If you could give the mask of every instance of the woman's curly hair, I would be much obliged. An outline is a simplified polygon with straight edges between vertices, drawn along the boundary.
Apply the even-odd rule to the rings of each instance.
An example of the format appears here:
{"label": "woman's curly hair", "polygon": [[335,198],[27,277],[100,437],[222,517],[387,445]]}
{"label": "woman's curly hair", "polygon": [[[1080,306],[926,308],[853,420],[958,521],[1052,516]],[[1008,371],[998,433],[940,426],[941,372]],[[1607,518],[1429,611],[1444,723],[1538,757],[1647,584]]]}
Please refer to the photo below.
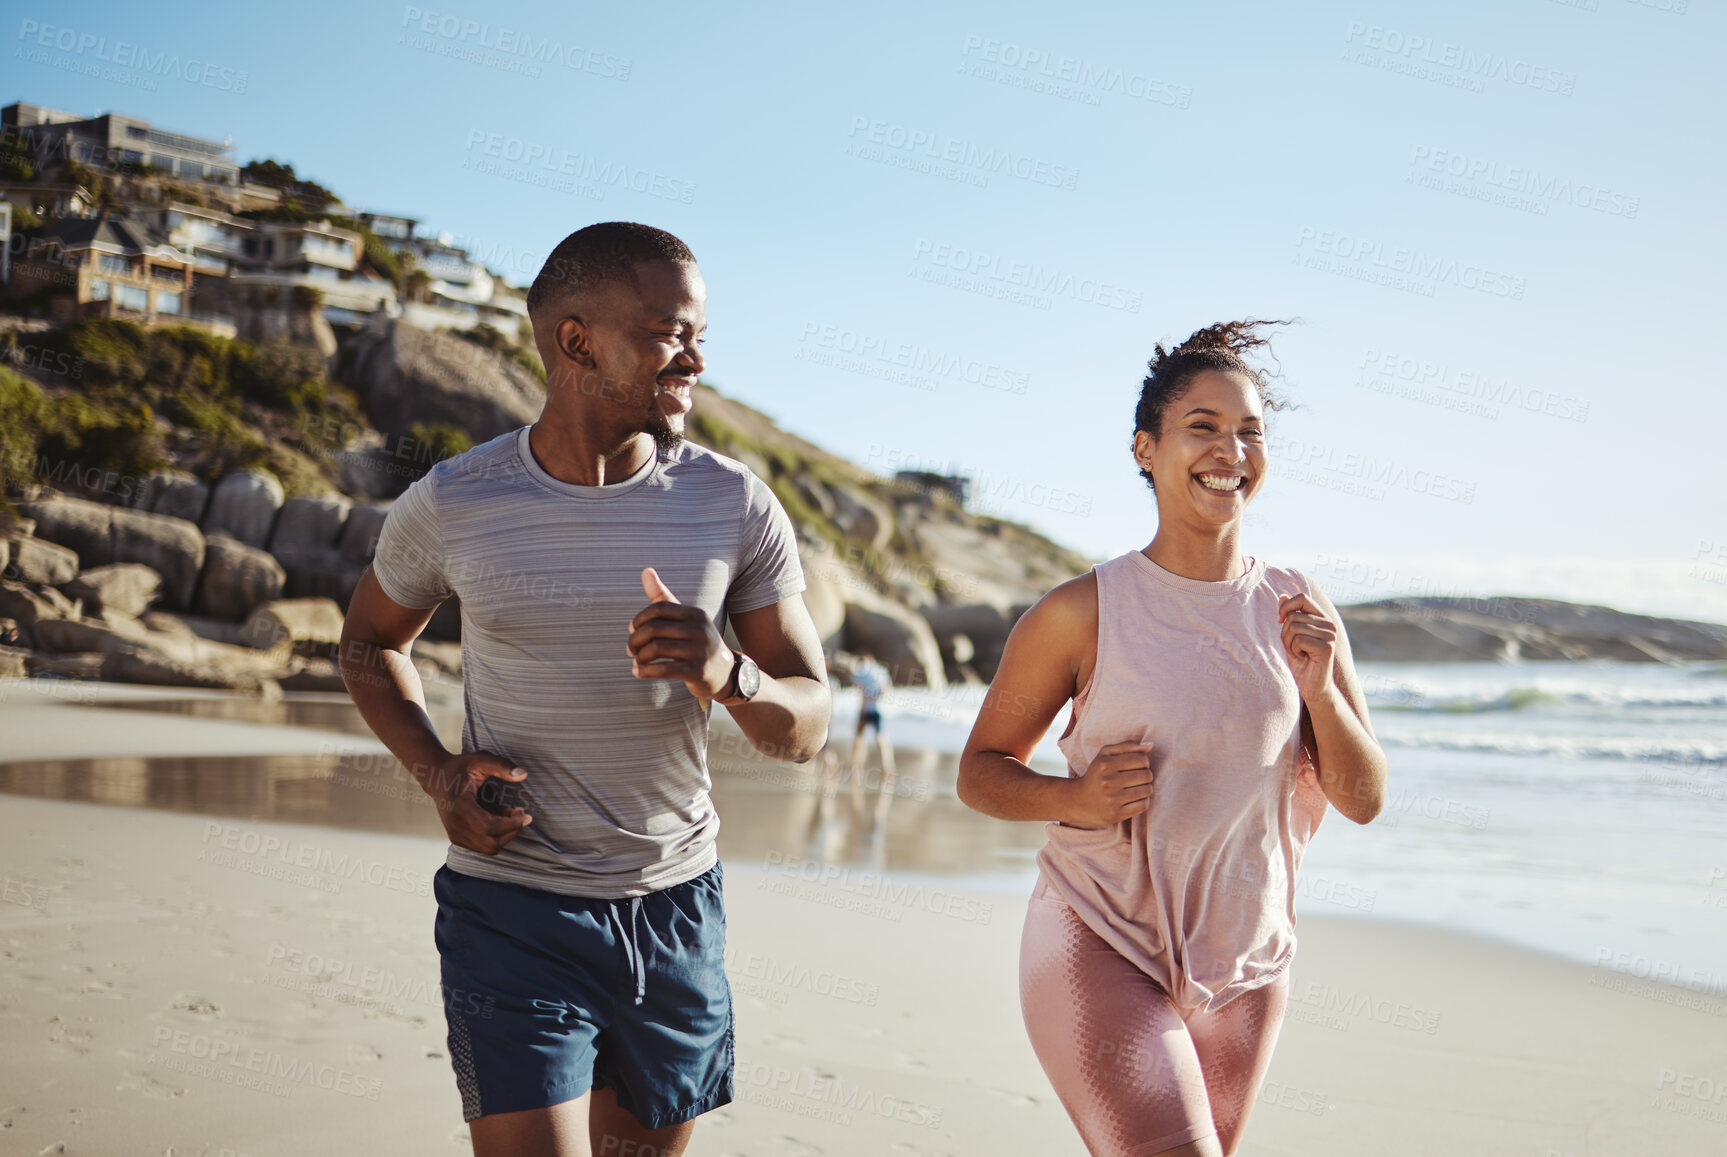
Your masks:
{"label": "woman's curly hair", "polygon": [[[1266,374],[1248,363],[1246,356],[1262,346],[1270,354],[1270,339],[1258,332],[1262,327],[1292,324],[1289,320],[1259,320],[1251,318],[1216,324],[1199,329],[1175,347],[1166,349],[1161,342],[1155,345],[1136,408],[1134,432],[1147,431],[1155,440],[1161,436],[1163,419],[1168,407],[1186,392],[1195,376],[1205,371],[1238,371],[1250,378],[1266,410],[1289,409],[1289,403],[1269,390]],[[1154,486],[1150,470],[1139,471],[1149,486]]]}

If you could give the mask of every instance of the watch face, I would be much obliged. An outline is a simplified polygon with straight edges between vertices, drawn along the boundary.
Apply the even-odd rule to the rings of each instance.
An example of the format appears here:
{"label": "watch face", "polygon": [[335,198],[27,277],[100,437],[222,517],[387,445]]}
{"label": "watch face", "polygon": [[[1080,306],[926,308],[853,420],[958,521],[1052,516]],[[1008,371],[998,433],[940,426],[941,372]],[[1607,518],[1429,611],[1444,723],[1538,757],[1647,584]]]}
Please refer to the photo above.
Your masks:
{"label": "watch face", "polygon": [[760,673],[757,664],[747,656],[742,658],[737,675],[737,690],[740,695],[747,698],[755,696],[759,690],[760,684]]}

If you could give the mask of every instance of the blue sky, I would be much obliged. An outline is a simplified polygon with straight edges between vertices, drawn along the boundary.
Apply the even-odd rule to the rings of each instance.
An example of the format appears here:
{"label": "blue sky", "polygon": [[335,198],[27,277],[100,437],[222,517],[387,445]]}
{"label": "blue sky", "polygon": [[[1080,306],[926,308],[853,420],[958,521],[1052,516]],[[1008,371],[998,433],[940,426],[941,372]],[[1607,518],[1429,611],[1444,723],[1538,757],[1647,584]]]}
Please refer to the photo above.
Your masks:
{"label": "blue sky", "polygon": [[[592,220],[640,219],[675,231],[697,252],[710,290],[710,381],[820,444],[883,473],[907,463],[974,474],[980,505],[1100,558],[1144,545],[1156,511],[1128,456],[1133,406],[1151,345],[1241,315],[1303,318],[1277,345],[1293,410],[1273,417],[1274,474],[1250,515],[1249,551],[1310,570],[1340,599],[1411,593],[1537,593],[1727,621],[1727,467],[1714,439],[1727,409],[1713,343],[1722,304],[1721,8],[1677,0],[1172,5],[878,4],[819,13],[808,6],[478,4],[325,4],[292,9],[188,3],[167,12],[73,2],[15,9],[7,100],[143,115],[162,128],[233,140],[239,160],[272,156],[336,190],[351,206],[410,214],[468,244],[520,284],[559,238]],[[114,55],[121,40],[182,63],[176,71]]]}

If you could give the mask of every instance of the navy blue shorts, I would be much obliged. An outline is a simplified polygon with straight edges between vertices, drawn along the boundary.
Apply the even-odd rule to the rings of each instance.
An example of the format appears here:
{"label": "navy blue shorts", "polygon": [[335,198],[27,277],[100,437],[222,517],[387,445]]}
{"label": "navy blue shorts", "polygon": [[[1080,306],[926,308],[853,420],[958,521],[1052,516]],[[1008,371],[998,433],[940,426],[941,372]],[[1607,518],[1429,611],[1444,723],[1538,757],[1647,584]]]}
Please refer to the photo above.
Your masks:
{"label": "navy blue shorts", "polygon": [[549,1107],[580,1096],[591,1088],[612,1088],[620,1104],[648,1129],[684,1122],[734,1099],[733,1015],[730,989],[724,967],[725,931],[720,864],[695,879],[637,898],[610,900],[575,897],[460,874],[443,866],[433,877],[438,909],[434,936],[440,954],[450,1056],[462,1098],[465,1122],[486,1115]]}
{"label": "navy blue shorts", "polygon": [[873,726],[879,734],[882,728],[882,717],[876,708],[871,707],[862,710],[858,729],[860,734],[865,728]]}

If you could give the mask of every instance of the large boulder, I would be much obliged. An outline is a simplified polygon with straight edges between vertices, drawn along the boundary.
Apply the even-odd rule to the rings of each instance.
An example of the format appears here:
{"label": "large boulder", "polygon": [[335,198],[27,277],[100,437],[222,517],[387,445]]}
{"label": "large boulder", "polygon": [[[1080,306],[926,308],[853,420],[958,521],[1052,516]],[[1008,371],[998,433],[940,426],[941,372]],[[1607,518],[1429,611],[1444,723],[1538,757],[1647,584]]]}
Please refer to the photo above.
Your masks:
{"label": "large boulder", "polygon": [[390,508],[390,503],[371,503],[354,506],[350,511],[337,545],[345,560],[363,565],[369,563],[375,553],[378,538]]}
{"label": "large boulder", "polygon": [[335,601],[327,598],[278,599],[254,609],[240,629],[241,640],[247,645],[261,649],[272,649],[287,641],[296,653],[306,656],[336,658],[344,622],[343,612]]}
{"label": "large boulder", "polygon": [[287,500],[282,506],[268,545],[269,551],[279,557],[296,553],[312,553],[335,548],[352,505],[347,499],[336,497],[296,497]]}
{"label": "large boulder", "polygon": [[217,482],[202,524],[206,534],[224,533],[248,545],[264,547],[268,544],[278,513],[285,501],[281,482],[270,472],[246,470],[230,473]]}
{"label": "large boulder", "polygon": [[800,557],[806,585],[802,598],[825,648],[836,642],[845,624],[845,590],[830,572],[825,560],[832,556],[808,555],[800,549]]}
{"label": "large boulder", "polygon": [[205,563],[193,610],[199,615],[217,619],[236,621],[244,619],[254,608],[282,597],[286,576],[282,564],[268,552],[241,542],[225,534],[209,536]]}
{"label": "large boulder", "polygon": [[58,586],[72,581],[79,572],[79,555],[73,550],[39,538],[29,537],[16,539],[11,545],[11,559],[2,572],[9,579],[43,585]]}
{"label": "large boulder", "polygon": [[464,429],[477,444],[536,420],[545,403],[545,387],[528,371],[491,351],[463,339],[397,322],[370,330],[356,338],[343,378],[361,396],[372,425],[389,434],[405,434],[413,423],[446,424]]}
{"label": "large boulder", "polygon": [[95,680],[103,678],[103,666],[107,657],[100,653],[54,654],[38,652],[30,652],[26,661],[28,675],[33,677],[44,678]]}
{"label": "large boulder", "polygon": [[127,562],[147,565],[162,575],[164,600],[175,609],[189,609],[205,556],[204,534],[191,522],[170,516],[133,510],[62,496],[55,496],[21,504],[26,513],[37,522],[36,536],[72,549],[85,569]]}
{"label": "large boulder", "polygon": [[223,685],[236,674],[272,674],[287,668],[293,660],[290,645],[284,641],[267,650],[228,645],[201,638],[190,632],[154,631],[138,620],[119,619],[102,622],[89,619],[50,620],[37,625],[36,648],[47,653],[112,655],[122,653],[135,657],[144,652],[165,662],[210,669],[212,682],[180,685]]}
{"label": "large boulder", "polygon": [[40,622],[78,617],[82,607],[54,588],[32,588],[20,583],[0,581],[0,617],[15,622],[19,631],[27,638],[33,637],[35,628]]}
{"label": "large boulder", "polygon": [[352,504],[344,498],[297,497],[284,504],[271,540],[270,550],[282,564],[286,575],[285,595],[289,598],[330,598],[345,606],[366,564],[350,562],[338,545]]}
{"label": "large boulder", "polygon": [[85,614],[101,617],[106,611],[133,617],[142,616],[161,595],[162,576],[152,568],[139,563],[115,563],[82,571],[75,579],[63,586],[64,593],[69,597],[83,600]]}
{"label": "large boulder", "polygon": [[[949,667],[969,665],[984,682],[992,681],[1013,623],[996,605],[974,604],[958,606],[937,604],[920,607],[920,613],[928,623]],[[970,652],[962,657],[961,651]]]}
{"label": "large boulder", "polygon": [[104,653],[100,667],[100,677],[107,681],[231,690],[272,700],[279,699],[283,691],[270,672],[219,663],[178,660],[144,646],[122,643],[111,651]]}
{"label": "large boulder", "polygon": [[888,507],[861,489],[840,485],[825,488],[832,499],[834,521],[848,538],[865,546],[872,551],[882,551],[887,547],[895,527],[894,517]]}
{"label": "large boulder", "polygon": [[349,604],[366,565],[348,562],[339,551],[329,550],[312,555],[293,555],[282,559],[286,577],[283,595],[290,599],[329,599],[344,607]]}
{"label": "large boulder", "polygon": [[136,509],[182,518],[199,524],[203,521],[212,488],[188,472],[163,470],[153,473],[145,478],[133,493],[130,505]]}
{"label": "large boulder", "polygon": [[844,650],[855,653],[868,652],[886,667],[896,685],[925,685],[937,690],[947,686],[942,656],[928,623],[918,614],[884,598],[872,598],[865,601],[847,601],[843,634]]}

